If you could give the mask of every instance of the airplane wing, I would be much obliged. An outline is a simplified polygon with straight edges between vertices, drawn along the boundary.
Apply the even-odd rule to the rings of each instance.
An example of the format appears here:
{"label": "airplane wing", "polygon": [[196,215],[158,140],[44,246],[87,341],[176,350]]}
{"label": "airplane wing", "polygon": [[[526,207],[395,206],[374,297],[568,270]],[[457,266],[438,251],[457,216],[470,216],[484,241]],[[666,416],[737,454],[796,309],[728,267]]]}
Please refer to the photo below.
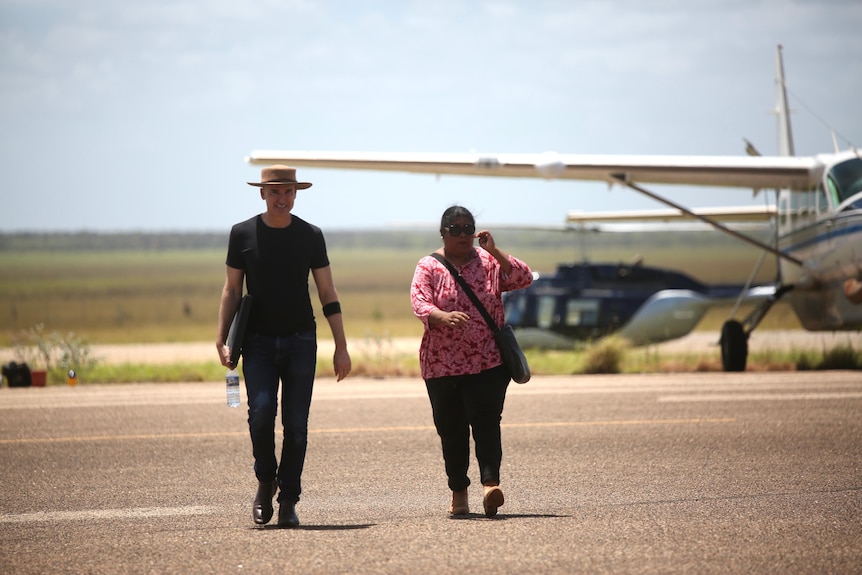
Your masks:
{"label": "airplane wing", "polygon": [[301,167],[405,172],[444,175],[512,177],[603,181],[618,183],[620,178],[628,182],[740,187],[757,189],[778,188],[811,189],[816,187],[824,165],[817,157],[757,156],[676,156],[559,154],[551,152],[538,154],[420,153],[394,152],[390,153],[366,152],[256,150],[245,159],[248,163],[269,165],[280,163]]}
{"label": "airplane wing", "polygon": [[[602,212],[592,212],[570,211],[567,215],[566,222],[571,223],[594,222],[673,222],[681,220],[690,221],[692,217],[679,210],[668,209],[664,210],[645,210]],[[777,211],[774,205],[767,206],[731,206],[716,208],[695,208],[690,210],[699,216],[725,222],[761,222],[768,221],[776,215]]]}

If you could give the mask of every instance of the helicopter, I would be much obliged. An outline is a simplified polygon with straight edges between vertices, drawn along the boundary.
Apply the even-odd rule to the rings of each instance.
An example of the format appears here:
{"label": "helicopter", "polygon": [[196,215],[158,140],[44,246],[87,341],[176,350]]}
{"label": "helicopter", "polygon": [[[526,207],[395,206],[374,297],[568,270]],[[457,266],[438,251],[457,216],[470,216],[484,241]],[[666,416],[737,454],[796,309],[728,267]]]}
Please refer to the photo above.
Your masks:
{"label": "helicopter", "polygon": [[524,289],[503,293],[506,321],[513,327],[522,346],[550,349],[570,349],[579,342],[589,342],[614,334],[636,346],[654,344],[682,337],[691,332],[712,306],[736,302],[742,292],[746,303],[756,302],[774,295],[774,285],[706,284],[680,271],[666,268],[647,266],[640,259],[630,263],[595,263],[587,262],[559,264],[555,273],[548,275],[536,273],[532,284]]}

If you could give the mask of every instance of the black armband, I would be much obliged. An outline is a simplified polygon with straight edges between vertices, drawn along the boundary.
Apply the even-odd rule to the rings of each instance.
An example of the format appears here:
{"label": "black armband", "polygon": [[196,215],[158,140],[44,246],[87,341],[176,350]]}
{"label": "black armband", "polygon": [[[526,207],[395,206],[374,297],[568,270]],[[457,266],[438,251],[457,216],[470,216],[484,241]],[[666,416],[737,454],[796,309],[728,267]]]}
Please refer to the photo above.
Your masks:
{"label": "black armband", "polygon": [[341,307],[339,302],[335,301],[324,305],[322,309],[323,309],[323,313],[325,317],[328,317],[335,314],[341,313]]}

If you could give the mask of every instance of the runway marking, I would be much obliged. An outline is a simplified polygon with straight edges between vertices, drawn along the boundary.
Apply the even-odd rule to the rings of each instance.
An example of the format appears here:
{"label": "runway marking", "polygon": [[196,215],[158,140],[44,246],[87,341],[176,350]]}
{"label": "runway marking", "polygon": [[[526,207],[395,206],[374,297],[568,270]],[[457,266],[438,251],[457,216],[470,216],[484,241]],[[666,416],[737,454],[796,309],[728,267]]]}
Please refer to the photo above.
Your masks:
{"label": "runway marking", "polygon": [[674,395],[659,397],[657,402],[706,402],[729,401],[776,401],[805,400],[852,399],[862,399],[862,392],[804,392],[802,393],[770,393],[724,394],[708,394]]}
{"label": "runway marking", "polygon": [[718,423],[732,423],[736,421],[736,418],[695,418],[691,419],[669,419],[651,420],[647,419],[639,420],[617,420],[595,421],[569,422],[553,422],[530,424],[503,424],[502,427],[549,427],[572,426],[591,426],[614,425],[618,426],[629,425],[662,425],[685,424]]}
{"label": "runway marking", "polygon": [[113,435],[65,437],[27,438],[13,439],[0,439],[0,445],[9,444],[40,443],[56,443],[86,441],[138,440],[144,439],[187,438],[219,437],[238,436],[248,436],[248,431],[241,432],[214,432],[192,433],[156,434]]}
{"label": "runway marking", "polygon": [[[233,432],[217,432],[121,435],[111,436],[104,435],[96,436],[61,437],[0,439],[0,445],[81,442],[165,439],[175,439],[248,436],[248,431],[235,431]],[[614,426],[633,425],[667,425],[713,423],[734,423],[736,418],[696,418],[694,419],[660,419],[572,421],[529,423],[505,423],[500,426],[504,428],[561,427]],[[309,434],[382,432],[403,431],[435,431],[434,426],[420,426],[365,427],[309,429]]]}
{"label": "runway marking", "polygon": [[[673,419],[651,420],[613,420],[579,421],[516,423],[502,423],[501,428],[559,427],[576,426],[630,425],[652,425],[711,423],[727,423],[736,421],[736,418],[701,418],[699,419]],[[400,431],[435,431],[434,426],[398,426],[400,427],[352,428],[335,428],[311,430],[308,433],[344,433]]]}
{"label": "runway marking", "polygon": [[132,519],[206,515],[217,512],[217,507],[199,506],[185,506],[183,507],[158,507],[123,509],[101,509],[74,511],[54,511],[48,512],[44,511],[18,514],[0,515],[0,523],[23,523],[105,519]]}

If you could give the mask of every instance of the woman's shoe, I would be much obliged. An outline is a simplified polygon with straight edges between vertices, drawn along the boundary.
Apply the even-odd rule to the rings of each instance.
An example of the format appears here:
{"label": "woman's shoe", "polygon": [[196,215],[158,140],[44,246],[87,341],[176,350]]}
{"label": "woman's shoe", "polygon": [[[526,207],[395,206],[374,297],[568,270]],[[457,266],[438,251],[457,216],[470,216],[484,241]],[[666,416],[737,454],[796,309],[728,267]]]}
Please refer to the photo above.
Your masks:
{"label": "woman's shoe", "polygon": [[494,517],[497,513],[497,509],[504,504],[504,496],[502,491],[498,485],[485,485],[484,490],[483,504],[485,515],[488,517]]}
{"label": "woman's shoe", "polygon": [[467,488],[461,491],[454,491],[452,497],[452,502],[450,506],[449,513],[452,515],[464,515],[469,514],[469,505]]}

